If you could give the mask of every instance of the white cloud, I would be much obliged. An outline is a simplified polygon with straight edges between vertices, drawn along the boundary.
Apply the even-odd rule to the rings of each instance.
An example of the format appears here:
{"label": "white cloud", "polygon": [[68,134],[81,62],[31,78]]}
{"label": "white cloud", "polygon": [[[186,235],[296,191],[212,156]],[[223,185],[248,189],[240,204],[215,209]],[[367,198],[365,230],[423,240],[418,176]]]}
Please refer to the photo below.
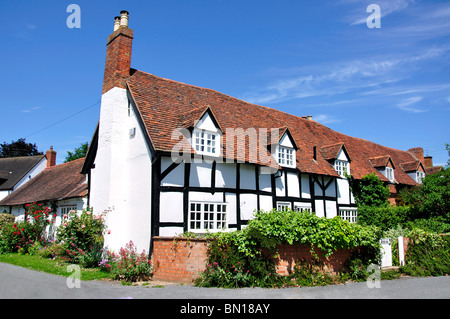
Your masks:
{"label": "white cloud", "polygon": [[41,109],[41,107],[32,107],[30,108],[21,110],[20,112],[23,113],[30,113],[39,109]]}
{"label": "white cloud", "polygon": [[[441,56],[448,52],[450,48],[434,48],[429,48],[418,54],[412,55],[393,55],[385,57],[377,57],[370,59],[357,59],[349,61],[318,65],[305,68],[293,68],[285,72],[291,76],[277,80],[263,88],[254,90],[244,95],[243,99],[258,104],[274,103],[288,100],[319,96],[330,96],[352,92],[357,92],[363,94],[369,94],[371,93],[360,92],[372,88],[377,88],[383,85],[392,84],[406,78],[409,78],[422,61],[433,59]],[[293,76],[296,72],[298,76]]]}
{"label": "white cloud", "polygon": [[313,120],[314,120],[322,124],[327,124],[334,123],[342,121],[341,120],[331,115],[327,114],[319,114],[314,116],[313,115]]}
{"label": "white cloud", "polygon": [[423,100],[423,97],[419,96],[415,96],[417,97],[412,97],[401,100],[397,105],[398,108],[402,110],[414,113],[421,113],[429,111],[426,109],[422,109],[414,107],[411,107],[411,105],[415,104]]}

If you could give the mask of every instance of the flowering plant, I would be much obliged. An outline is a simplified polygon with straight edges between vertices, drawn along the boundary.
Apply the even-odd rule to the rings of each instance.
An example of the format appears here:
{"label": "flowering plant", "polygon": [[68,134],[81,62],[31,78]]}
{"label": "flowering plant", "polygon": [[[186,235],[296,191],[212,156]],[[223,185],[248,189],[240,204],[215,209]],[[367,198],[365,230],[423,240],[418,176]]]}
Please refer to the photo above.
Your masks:
{"label": "flowering plant", "polygon": [[94,215],[91,210],[83,210],[80,214],[75,211],[71,211],[68,215],[63,216],[63,222],[57,231],[57,241],[63,245],[62,258],[70,262],[77,262],[84,261],[89,264],[97,264],[97,259],[101,260],[101,256],[104,239],[103,234],[106,228],[105,220],[102,215]]}
{"label": "flowering plant", "polygon": [[54,221],[54,215],[51,215],[51,209],[42,204],[35,202],[31,204],[26,204],[25,216],[27,216],[25,220],[16,222],[11,224],[3,230],[2,234],[3,250],[22,253],[28,253],[34,243],[43,244],[46,242],[46,235],[45,231],[47,226]]}
{"label": "flowering plant", "polygon": [[136,252],[136,247],[131,240],[125,247],[120,249],[118,254],[110,251],[107,252],[107,257],[100,262],[99,266],[104,269],[111,272],[115,278],[129,282],[137,281],[139,279],[149,279],[152,275],[153,269],[151,260],[148,259],[148,255],[143,250],[140,254]]}

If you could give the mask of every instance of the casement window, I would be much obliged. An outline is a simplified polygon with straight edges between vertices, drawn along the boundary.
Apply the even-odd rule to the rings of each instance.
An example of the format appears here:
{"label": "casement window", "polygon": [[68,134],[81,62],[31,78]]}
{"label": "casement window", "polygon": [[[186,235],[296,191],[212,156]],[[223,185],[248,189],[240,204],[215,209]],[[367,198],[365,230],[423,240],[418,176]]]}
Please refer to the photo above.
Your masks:
{"label": "casement window", "polygon": [[190,209],[189,230],[195,232],[214,231],[218,231],[225,230],[227,225],[226,218],[226,203],[202,202],[190,202]]}
{"label": "casement window", "polygon": [[196,153],[201,154],[216,156],[220,155],[219,154],[220,141],[220,137],[218,133],[210,132],[208,131],[195,129],[193,133],[193,147]]}
{"label": "casement window", "polygon": [[355,208],[341,208],[343,209],[339,209],[338,216],[339,214],[339,217],[350,222],[351,223],[356,223],[357,219],[357,209]]}
{"label": "casement window", "polygon": [[289,202],[277,202],[277,211],[284,211],[289,210],[293,207],[291,207],[291,203]]}
{"label": "casement window", "polygon": [[416,182],[420,184],[421,184],[424,177],[425,177],[425,173],[420,171],[416,171]]}
{"label": "casement window", "polygon": [[339,209],[338,215],[344,220],[346,220],[350,222],[351,223],[356,223],[357,217],[357,209],[355,208],[341,208],[343,209]]}
{"label": "casement window", "polygon": [[296,204],[295,206],[294,204],[294,211],[301,212],[310,212],[312,211],[311,206],[307,205],[300,205]]}
{"label": "casement window", "polygon": [[61,218],[64,218],[64,215],[67,215],[68,216],[71,211],[77,211],[77,206],[62,206],[61,209]]}
{"label": "casement window", "polygon": [[390,167],[386,167],[386,171],[385,169],[386,174],[386,178],[388,178],[392,183],[394,180],[394,169]]}
{"label": "casement window", "polygon": [[341,177],[345,177],[344,175],[345,171],[347,174],[350,174],[350,166],[348,161],[339,160],[335,160],[334,167],[336,171]]}
{"label": "casement window", "polygon": [[295,167],[295,150],[292,148],[280,146],[278,146],[277,153],[277,159],[278,163],[282,166],[293,167]]}

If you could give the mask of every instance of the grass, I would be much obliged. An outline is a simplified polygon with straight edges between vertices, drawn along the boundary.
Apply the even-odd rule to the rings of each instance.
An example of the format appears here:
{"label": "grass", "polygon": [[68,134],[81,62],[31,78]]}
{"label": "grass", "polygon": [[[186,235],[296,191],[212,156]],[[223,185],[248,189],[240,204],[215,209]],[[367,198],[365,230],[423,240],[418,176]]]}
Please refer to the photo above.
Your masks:
{"label": "grass", "polygon": [[[55,260],[44,258],[34,255],[23,255],[15,253],[11,253],[9,254],[0,254],[0,262],[7,263],[26,268],[39,271],[61,276],[68,277],[74,273],[71,271],[67,271],[68,263],[63,262],[59,260]],[[97,268],[84,268],[80,267],[81,273],[81,279],[86,281],[102,279],[111,278],[112,275]]]}

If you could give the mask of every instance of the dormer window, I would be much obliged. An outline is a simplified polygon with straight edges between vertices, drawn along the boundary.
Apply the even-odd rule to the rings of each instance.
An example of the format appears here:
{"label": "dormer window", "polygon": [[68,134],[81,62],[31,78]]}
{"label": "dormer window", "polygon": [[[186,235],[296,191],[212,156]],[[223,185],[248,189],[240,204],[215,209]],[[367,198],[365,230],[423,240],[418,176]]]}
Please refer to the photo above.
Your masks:
{"label": "dormer window", "polygon": [[416,182],[420,184],[422,183],[423,178],[425,178],[425,173],[421,171],[416,171]]}
{"label": "dormer window", "polygon": [[282,146],[278,146],[277,157],[278,163],[282,166],[294,167],[294,160],[295,150],[292,148],[284,147]]}
{"label": "dormer window", "polygon": [[385,171],[386,175],[385,174],[386,178],[388,178],[392,183],[394,180],[394,169],[391,167],[386,167]]}
{"label": "dormer window", "polygon": [[221,130],[210,109],[208,108],[203,114],[198,121],[196,121],[192,134],[192,139],[191,143],[192,147],[197,154],[216,156],[220,156],[221,140]]}
{"label": "dormer window", "polygon": [[297,147],[295,142],[288,128],[282,129],[281,133],[281,137],[278,142],[278,144],[275,148],[275,152],[272,152],[272,155],[276,158],[277,162],[280,166],[294,168],[296,167],[296,151]]}
{"label": "dormer window", "polygon": [[194,150],[199,154],[218,155],[218,145],[219,135],[218,133],[210,132],[204,130],[200,130],[196,129],[193,135],[193,142]]}
{"label": "dormer window", "polygon": [[350,169],[349,162],[344,160],[335,160],[334,167],[336,171],[341,177],[345,177],[344,173],[350,174]]}

